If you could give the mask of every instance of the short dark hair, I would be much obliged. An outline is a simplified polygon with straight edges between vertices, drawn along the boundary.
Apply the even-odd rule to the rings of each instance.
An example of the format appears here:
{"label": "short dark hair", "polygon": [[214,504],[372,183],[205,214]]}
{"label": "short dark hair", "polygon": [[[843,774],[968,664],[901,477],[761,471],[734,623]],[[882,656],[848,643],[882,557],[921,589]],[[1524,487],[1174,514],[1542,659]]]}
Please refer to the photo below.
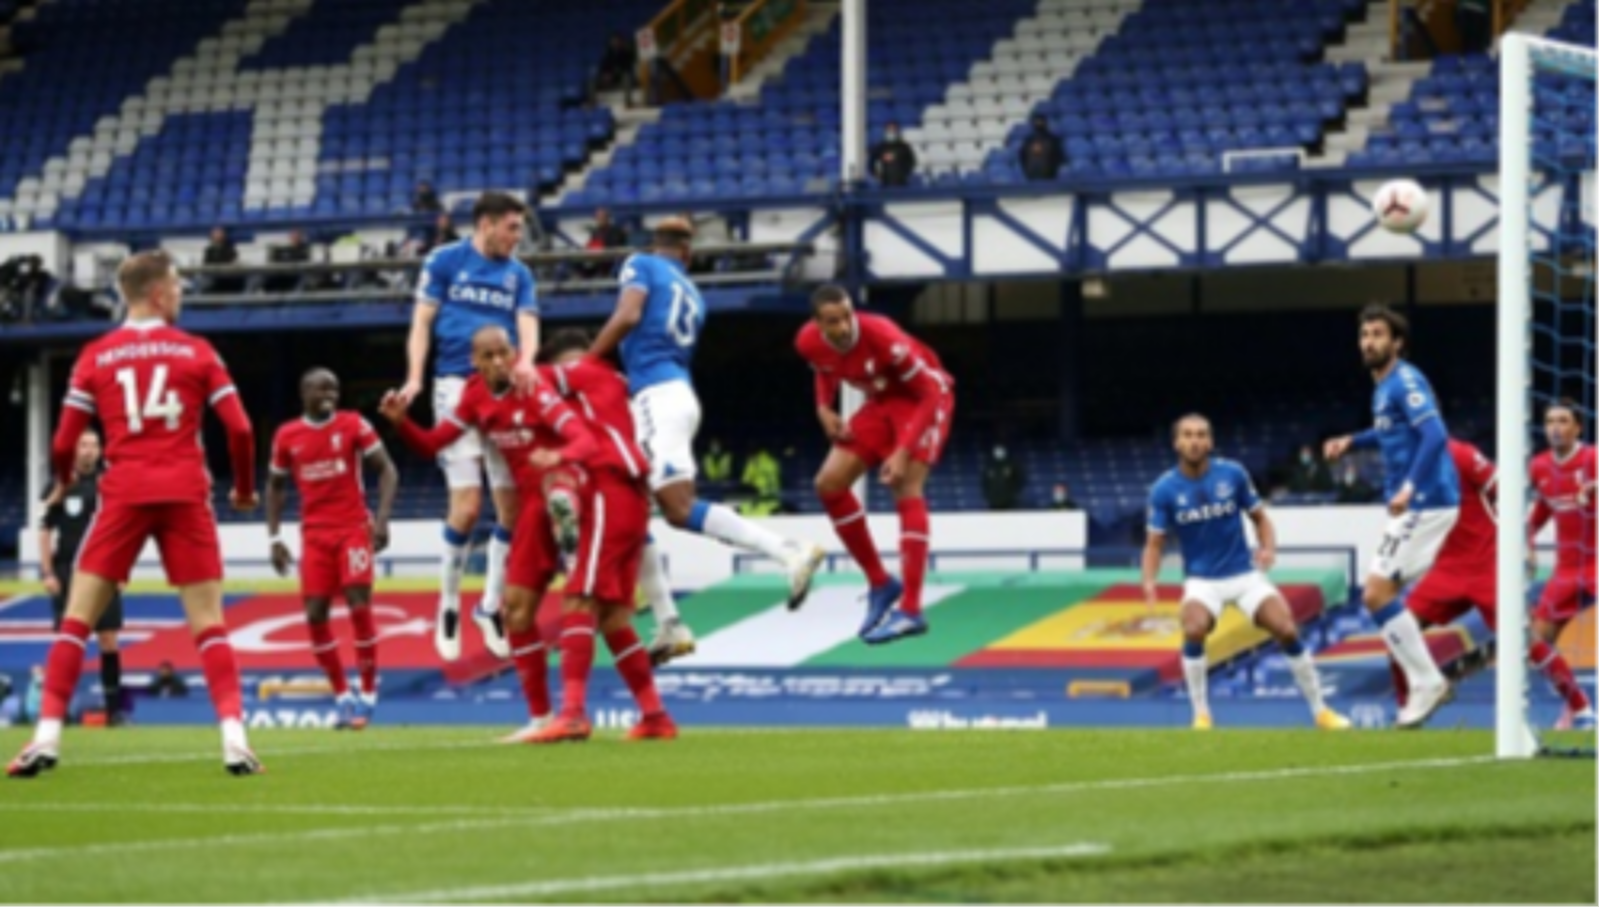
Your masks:
{"label": "short dark hair", "polygon": [[1409,350],[1409,323],[1406,317],[1389,305],[1382,303],[1373,303],[1364,307],[1360,313],[1359,320],[1362,325],[1374,322],[1381,322],[1386,324],[1393,338],[1402,343],[1402,353]]}
{"label": "short dark hair", "polygon": [[587,351],[592,343],[592,337],[586,329],[569,327],[555,331],[545,342],[538,355],[538,361],[548,363],[571,351]]}
{"label": "short dark hair", "polygon": [[845,288],[837,284],[824,284],[813,291],[810,300],[810,306],[813,315],[819,312],[822,306],[850,301],[850,296]]}
{"label": "short dark hair", "polygon": [[1562,397],[1547,405],[1545,412],[1545,419],[1553,410],[1565,410],[1570,414],[1573,420],[1580,429],[1584,426],[1584,420],[1581,409],[1575,400],[1569,397]]}
{"label": "short dark hair", "polygon": [[658,248],[685,249],[691,246],[695,234],[692,221],[686,217],[673,215],[657,224],[652,232],[654,246]]}
{"label": "short dark hair", "polygon": [[472,211],[473,222],[476,224],[487,218],[497,219],[507,214],[527,215],[528,207],[525,203],[513,195],[501,191],[491,190],[481,193],[475,202]]}
{"label": "short dark hair", "polygon": [[1185,422],[1192,420],[1197,420],[1202,422],[1209,428],[1211,424],[1208,417],[1196,411],[1183,414],[1173,421],[1171,428],[1171,437],[1174,442],[1177,439],[1181,425]]}

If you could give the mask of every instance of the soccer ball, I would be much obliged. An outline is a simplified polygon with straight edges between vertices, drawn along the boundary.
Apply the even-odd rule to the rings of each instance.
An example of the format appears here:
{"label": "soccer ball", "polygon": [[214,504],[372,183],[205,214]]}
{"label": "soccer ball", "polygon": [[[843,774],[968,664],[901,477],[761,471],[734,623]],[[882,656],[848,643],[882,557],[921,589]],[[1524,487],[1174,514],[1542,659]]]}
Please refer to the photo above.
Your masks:
{"label": "soccer ball", "polygon": [[1426,218],[1429,202],[1426,190],[1413,180],[1393,180],[1382,185],[1373,198],[1372,205],[1374,215],[1381,226],[1390,232],[1408,234],[1419,228]]}

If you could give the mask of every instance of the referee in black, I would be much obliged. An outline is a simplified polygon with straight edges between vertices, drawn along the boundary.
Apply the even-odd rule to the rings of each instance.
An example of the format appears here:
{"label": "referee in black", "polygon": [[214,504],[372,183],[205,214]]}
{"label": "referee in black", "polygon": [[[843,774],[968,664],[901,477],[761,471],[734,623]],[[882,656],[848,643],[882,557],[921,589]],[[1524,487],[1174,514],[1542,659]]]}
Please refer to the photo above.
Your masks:
{"label": "referee in black", "polygon": [[[51,595],[54,626],[58,631],[69,601],[71,582],[79,549],[99,507],[99,484],[102,449],[100,437],[93,429],[87,429],[77,442],[73,483],[67,488],[61,500],[47,507],[40,530],[39,548],[45,589]],[[117,727],[127,722],[123,705],[118,632],[123,628],[123,609],[119,590],[95,627],[100,653],[100,671],[109,725]]]}

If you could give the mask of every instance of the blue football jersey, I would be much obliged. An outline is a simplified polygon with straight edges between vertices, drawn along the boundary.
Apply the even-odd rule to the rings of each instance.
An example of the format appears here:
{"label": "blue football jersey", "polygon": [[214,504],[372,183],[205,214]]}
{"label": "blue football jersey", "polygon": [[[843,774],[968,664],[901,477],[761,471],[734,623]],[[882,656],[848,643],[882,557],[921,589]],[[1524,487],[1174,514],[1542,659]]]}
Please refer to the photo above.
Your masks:
{"label": "blue football jersey", "polygon": [[627,258],[618,277],[622,289],[639,288],[646,294],[642,319],[620,344],[621,359],[633,394],[651,386],[672,381],[690,382],[690,370],[694,350],[704,323],[705,307],[702,297],[680,263],[675,260],[647,253],[640,253]]}
{"label": "blue football jersey", "polygon": [[1254,568],[1243,520],[1245,514],[1258,508],[1261,504],[1248,472],[1235,461],[1214,457],[1206,473],[1197,478],[1190,478],[1177,468],[1169,470],[1158,479],[1151,489],[1148,519],[1149,530],[1168,535],[1175,534],[1179,542],[1186,576],[1204,579],[1226,579],[1250,573]]}
{"label": "blue football jersey", "polygon": [[[1390,498],[1398,493],[1409,475],[1421,440],[1419,426],[1430,419],[1438,419],[1442,428],[1442,418],[1430,383],[1420,371],[1408,362],[1401,361],[1375,388],[1373,399],[1374,426],[1378,439],[1385,470],[1385,495]],[[1459,480],[1453,461],[1446,451],[1438,458],[1437,465],[1428,475],[1418,477],[1412,499],[1412,508],[1418,510],[1459,507]]]}
{"label": "blue football jersey", "polygon": [[472,374],[471,341],[474,333],[486,325],[499,325],[507,330],[514,344],[517,340],[517,312],[538,313],[534,276],[525,265],[514,259],[492,260],[480,254],[468,238],[436,248],[430,253],[422,267],[416,299],[418,305],[435,305],[438,310],[433,325],[435,353],[435,376],[466,376]]}

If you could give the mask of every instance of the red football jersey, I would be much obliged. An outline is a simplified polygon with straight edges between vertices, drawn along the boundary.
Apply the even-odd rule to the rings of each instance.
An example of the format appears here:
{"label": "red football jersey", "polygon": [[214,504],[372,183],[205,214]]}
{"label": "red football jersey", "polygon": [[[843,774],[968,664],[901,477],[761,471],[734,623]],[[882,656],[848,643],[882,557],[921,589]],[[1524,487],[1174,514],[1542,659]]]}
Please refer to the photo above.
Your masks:
{"label": "red football jersey", "polygon": [[573,403],[578,413],[586,419],[600,446],[590,464],[594,469],[609,468],[636,479],[647,474],[647,460],[637,444],[626,378],[612,366],[587,358],[560,367],[540,367],[541,383],[555,386],[563,398]]}
{"label": "red football jersey", "polygon": [[301,523],[303,528],[324,529],[359,527],[371,520],[365,501],[363,478],[363,458],[383,444],[370,424],[358,412],[338,411],[320,425],[302,417],[284,423],[277,431],[273,441],[270,467],[275,474],[292,475],[301,497]]}
{"label": "red football jersey", "polygon": [[213,347],[205,340],[158,321],[128,322],[88,344],[81,352],[70,379],[65,405],[98,417],[104,429],[107,471],[99,486],[106,499],[129,503],[189,502],[209,500],[211,481],[200,436],[204,410],[236,392],[233,382]]}
{"label": "red football jersey", "polygon": [[1594,448],[1580,443],[1564,460],[1557,459],[1552,451],[1546,451],[1534,457],[1530,469],[1532,486],[1536,497],[1530,523],[1530,532],[1536,534],[1552,517],[1555,522],[1558,565],[1562,567],[1585,567],[1595,563],[1596,530],[1594,492],[1596,459]]}
{"label": "red football jersey", "polygon": [[562,433],[565,423],[577,418],[547,384],[541,384],[532,396],[523,396],[512,391],[496,396],[479,375],[474,375],[467,382],[454,412],[445,416],[445,422],[463,429],[475,428],[502,453],[515,478],[519,494],[534,496],[542,495],[541,472],[529,462],[531,454],[539,448],[561,449],[566,441]]}
{"label": "red football jersey", "polygon": [[814,369],[816,402],[819,407],[834,407],[840,382],[846,382],[862,392],[870,402],[893,399],[913,400],[917,403],[916,414],[902,435],[909,439],[921,438],[936,416],[940,399],[952,393],[954,381],[943,368],[935,353],[905,332],[890,319],[878,315],[856,312],[854,318],[856,335],[849,349],[839,350],[830,344],[814,321],[807,322],[796,338],[796,350]]}
{"label": "red football jersey", "polygon": [[1496,534],[1496,512],[1494,506],[1495,465],[1472,444],[1452,439],[1448,443],[1448,452],[1454,462],[1460,483],[1460,505],[1458,518],[1436,560],[1434,569],[1453,574],[1491,573],[1495,570]]}

